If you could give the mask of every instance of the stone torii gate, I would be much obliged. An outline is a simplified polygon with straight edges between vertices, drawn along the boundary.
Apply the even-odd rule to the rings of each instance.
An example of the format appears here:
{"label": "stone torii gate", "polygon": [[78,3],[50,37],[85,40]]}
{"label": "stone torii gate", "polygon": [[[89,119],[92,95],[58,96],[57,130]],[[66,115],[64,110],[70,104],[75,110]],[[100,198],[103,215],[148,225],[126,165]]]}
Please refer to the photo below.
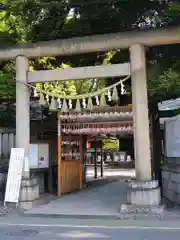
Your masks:
{"label": "stone torii gate", "polygon": [[[145,52],[145,46],[149,46],[180,43],[180,28],[172,28],[174,29],[153,30],[132,32],[112,34],[95,36],[52,41],[33,44],[16,46],[6,49],[0,49],[0,60],[7,60],[16,59],[16,143],[16,147],[25,148],[27,156],[29,155],[30,135],[29,97],[29,90],[26,84],[28,82],[36,82],[40,79],[47,81],[73,79],[78,79],[86,77],[102,77],[103,72],[104,77],[113,76],[126,75],[130,68],[132,84],[133,124],[134,122],[134,139],[136,179],[136,184],[131,184],[132,190],[128,200],[128,204],[143,205],[160,205],[160,193],[157,182],[152,181],[151,166],[150,140],[149,133],[149,123],[148,110],[146,65]],[[130,52],[130,64],[118,64],[110,66],[100,66],[80,68],[49,71],[38,71],[34,73],[29,72],[28,58],[32,58],[48,56],[68,55],[92,52],[112,50],[118,48],[129,48]],[[29,172],[26,172],[26,177],[29,177]]]}

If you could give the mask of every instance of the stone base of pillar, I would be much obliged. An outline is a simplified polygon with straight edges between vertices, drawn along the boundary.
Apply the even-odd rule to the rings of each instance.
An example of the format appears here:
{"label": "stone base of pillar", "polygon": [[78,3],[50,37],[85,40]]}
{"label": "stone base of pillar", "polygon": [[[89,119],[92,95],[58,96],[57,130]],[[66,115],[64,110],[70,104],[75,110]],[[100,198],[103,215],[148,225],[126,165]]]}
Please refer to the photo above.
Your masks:
{"label": "stone base of pillar", "polygon": [[129,187],[127,195],[127,203],[122,205],[120,211],[120,213],[125,214],[125,213],[130,214],[134,214],[132,215],[139,214],[157,216],[162,216],[162,215],[164,211],[164,207],[161,203],[161,193],[158,181],[155,181],[151,180],[153,181],[139,182],[136,181],[129,183]]}
{"label": "stone base of pillar", "polygon": [[34,201],[39,198],[39,185],[37,183],[37,179],[35,178],[31,178],[33,179],[22,179],[21,186],[19,201],[19,207],[27,210],[28,209],[32,208],[34,204]]}

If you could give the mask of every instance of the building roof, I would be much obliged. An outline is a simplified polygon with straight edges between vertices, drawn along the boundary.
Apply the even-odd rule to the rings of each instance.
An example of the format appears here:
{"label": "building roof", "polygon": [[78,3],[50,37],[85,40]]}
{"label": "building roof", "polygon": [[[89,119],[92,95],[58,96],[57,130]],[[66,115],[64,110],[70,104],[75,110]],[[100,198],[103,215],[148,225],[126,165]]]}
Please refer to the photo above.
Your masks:
{"label": "building roof", "polygon": [[178,99],[165,100],[167,101],[160,102],[158,103],[158,107],[159,111],[175,110],[176,109],[180,108],[180,98],[176,98]]}
{"label": "building roof", "polygon": [[[180,108],[180,98],[175,98],[177,99],[172,99],[161,102],[158,103],[158,108],[160,112],[164,112],[165,113],[165,117],[160,117],[160,125],[163,130],[165,121],[169,121],[167,120],[171,119],[172,115],[171,117],[169,113],[168,115],[167,112],[173,112],[173,110],[175,110],[179,108]],[[172,114],[173,116],[175,115],[173,114]]]}

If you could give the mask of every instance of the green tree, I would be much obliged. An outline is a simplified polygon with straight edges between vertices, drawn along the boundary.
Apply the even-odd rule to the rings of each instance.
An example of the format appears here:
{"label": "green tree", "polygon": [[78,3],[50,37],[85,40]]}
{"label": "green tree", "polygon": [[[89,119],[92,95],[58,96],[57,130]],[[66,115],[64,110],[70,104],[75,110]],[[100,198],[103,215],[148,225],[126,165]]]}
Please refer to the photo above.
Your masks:
{"label": "green tree", "polygon": [[14,99],[15,95],[15,82],[14,75],[13,73],[9,71],[5,68],[6,69],[0,70],[0,97],[1,101],[7,102],[5,101],[12,101],[10,100]]}
{"label": "green tree", "polygon": [[103,149],[106,150],[119,150],[119,139],[105,139],[107,140],[103,140]]}
{"label": "green tree", "polygon": [[[60,0],[54,0],[50,2],[46,0],[33,1],[29,0],[25,1],[21,0],[1,0],[2,7],[1,16],[1,23],[0,27],[1,41],[4,47],[8,42],[5,35],[9,37],[10,42],[35,42],[75,36],[80,36],[121,31],[132,30],[136,28],[157,28],[162,26],[173,25],[179,22],[179,5],[174,1],[153,1],[147,0],[143,1],[131,0],[127,1],[121,0],[106,1],[106,0],[97,2],[92,0],[88,2],[83,0],[80,2],[77,0],[66,1]],[[33,63],[34,69],[48,69],[59,68],[63,62],[72,67],[79,66],[99,64],[103,62],[105,57],[109,54],[111,58],[110,62],[117,63],[128,59],[128,51],[116,51],[115,54],[111,52],[107,54],[103,53],[82,54],[75,56],[59,57],[37,60]],[[157,62],[160,72],[156,72],[156,76],[153,75],[150,85],[151,91],[150,96],[152,96],[152,89],[157,89],[156,80],[160,73],[168,71],[168,67],[174,70],[174,65],[179,59],[178,53],[180,49],[178,46],[166,46],[149,49],[147,57],[149,61]],[[118,79],[115,78],[110,81],[101,80],[96,82],[96,84],[89,84],[95,80],[88,81],[76,81],[76,86],[74,87],[75,82],[69,81],[70,87],[67,84],[63,86],[59,83],[55,83],[55,87],[54,91],[63,91],[68,94],[67,87],[73,91],[79,93],[88,89],[92,92],[92,86],[101,87],[110,84]],[[52,88],[52,84],[46,84],[46,87]],[[155,82],[154,88],[151,85]]]}
{"label": "green tree", "polygon": [[164,70],[160,68],[162,67],[157,65],[159,64],[154,64],[156,65],[152,67],[152,71],[150,71],[149,76],[148,82],[148,86],[150,101],[154,102],[158,102],[169,99],[179,97],[180,91],[180,71],[178,71],[172,67],[173,68],[164,69]]}

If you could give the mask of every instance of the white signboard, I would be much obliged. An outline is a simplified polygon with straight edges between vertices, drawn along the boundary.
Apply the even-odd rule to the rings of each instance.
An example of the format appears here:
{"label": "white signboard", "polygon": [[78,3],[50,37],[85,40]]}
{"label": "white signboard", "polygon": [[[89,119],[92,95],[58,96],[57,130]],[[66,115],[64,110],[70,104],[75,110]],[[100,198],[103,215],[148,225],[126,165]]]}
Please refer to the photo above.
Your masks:
{"label": "white signboard", "polygon": [[180,117],[179,115],[175,117],[174,117],[169,120],[165,122],[165,134],[166,152],[166,156],[169,157],[180,157]]}
{"label": "white signboard", "polygon": [[23,148],[12,148],[9,162],[9,166],[7,178],[6,188],[5,195],[4,204],[8,202],[11,203],[15,203],[17,204],[19,200],[19,196],[21,184],[22,175],[24,162],[25,154],[25,149]]}
{"label": "white signboard", "polygon": [[38,168],[38,144],[30,144],[30,158],[29,156],[30,162],[30,169],[36,168],[34,169]]}
{"label": "white signboard", "polygon": [[44,143],[45,144],[39,144],[38,153],[38,164],[39,168],[48,168],[49,166],[49,145]]}
{"label": "white signboard", "polygon": [[49,144],[45,143],[39,143],[35,144],[30,144],[30,158],[29,156],[30,161],[29,165],[30,169],[44,168],[48,168],[49,166]]}

